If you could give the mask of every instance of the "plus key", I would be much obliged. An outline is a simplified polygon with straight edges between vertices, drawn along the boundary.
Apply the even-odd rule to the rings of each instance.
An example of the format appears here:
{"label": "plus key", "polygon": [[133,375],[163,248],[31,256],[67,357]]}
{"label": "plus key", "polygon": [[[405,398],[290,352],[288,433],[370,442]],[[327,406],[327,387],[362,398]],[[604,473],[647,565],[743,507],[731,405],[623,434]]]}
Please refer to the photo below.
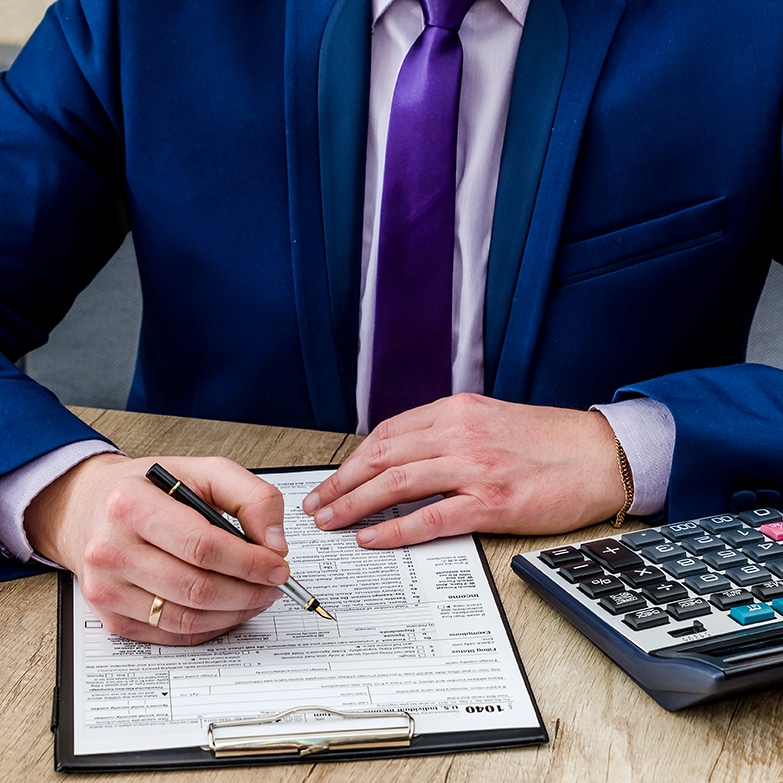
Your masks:
{"label": "plus key", "polygon": [[642,558],[620,541],[612,538],[594,540],[584,544],[580,547],[589,557],[597,562],[610,572],[615,573],[644,564]]}

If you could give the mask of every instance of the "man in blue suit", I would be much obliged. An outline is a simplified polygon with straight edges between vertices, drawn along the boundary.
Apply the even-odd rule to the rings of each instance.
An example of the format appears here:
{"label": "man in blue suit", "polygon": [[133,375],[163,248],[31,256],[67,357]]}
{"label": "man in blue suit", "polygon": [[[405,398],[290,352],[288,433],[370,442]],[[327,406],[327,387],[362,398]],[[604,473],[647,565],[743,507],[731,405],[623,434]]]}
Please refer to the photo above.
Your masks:
{"label": "man in blue suit", "polygon": [[[45,337],[131,229],[138,256],[145,305],[138,362],[129,402],[131,409],[346,431],[366,427],[368,302],[384,134],[383,101],[402,41],[423,25],[417,0],[168,0],[58,0],[3,81],[0,99],[0,344],[8,359],[0,367],[0,516],[24,516],[24,528],[7,521],[4,546],[23,561],[32,553],[72,569],[107,628],[126,635],[164,643],[206,639],[266,607],[287,574],[279,497],[226,461],[172,460],[168,463],[216,505],[239,515],[258,547],[228,543],[188,510],[174,505],[141,478],[150,460],[130,460],[117,452],[11,364]],[[465,58],[458,167],[453,395],[407,411],[380,424],[339,472],[305,502],[319,527],[338,528],[390,503],[442,493],[445,499],[408,518],[368,530],[361,544],[379,548],[472,530],[525,533],[556,532],[611,518],[619,510],[678,519],[726,510],[734,502],[769,503],[783,488],[783,372],[743,363],[750,322],[772,258],[781,255],[781,115],[783,111],[783,2],[775,0],[476,0],[461,29]],[[152,625],[149,607],[155,595],[166,600]],[[634,475],[622,480],[617,459]]]}

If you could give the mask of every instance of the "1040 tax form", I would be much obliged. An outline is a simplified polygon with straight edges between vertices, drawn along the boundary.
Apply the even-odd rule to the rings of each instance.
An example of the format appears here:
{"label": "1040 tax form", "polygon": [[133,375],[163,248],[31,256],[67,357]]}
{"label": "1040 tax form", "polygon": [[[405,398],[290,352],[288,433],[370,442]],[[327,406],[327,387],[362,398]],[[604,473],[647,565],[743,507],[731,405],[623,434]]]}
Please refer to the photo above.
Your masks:
{"label": "1040 tax form", "polygon": [[[108,634],[86,604],[74,579],[61,577],[60,658],[56,763],[59,769],[170,768],[217,763],[206,739],[216,723],[252,718],[264,719],[290,710],[294,712],[272,722],[306,734],[344,725],[346,715],[379,716],[401,713],[410,717],[411,740],[401,749],[346,748],[339,743],[317,745],[325,760],[498,747],[545,742],[546,733],[476,537],[461,536],[393,550],[362,550],[355,542],[355,529],[321,532],[301,510],[301,501],[333,468],[266,472],[259,475],[281,488],[286,503],[285,524],[291,572],[338,617],[335,623],[303,610],[286,597],[252,620],[213,641],[194,647],[166,647],[132,641]],[[247,763],[277,763],[301,757],[290,749],[254,758]],[[411,508],[397,507],[362,524],[407,513]]]}

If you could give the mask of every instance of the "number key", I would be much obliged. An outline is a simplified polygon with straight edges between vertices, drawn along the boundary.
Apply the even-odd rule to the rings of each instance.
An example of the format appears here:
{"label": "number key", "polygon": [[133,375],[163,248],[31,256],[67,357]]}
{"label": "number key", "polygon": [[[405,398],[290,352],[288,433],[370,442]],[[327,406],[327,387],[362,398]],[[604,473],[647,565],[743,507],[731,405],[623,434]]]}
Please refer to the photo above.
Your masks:
{"label": "number key", "polygon": [[686,522],[676,523],[665,525],[660,528],[661,533],[670,540],[679,542],[686,538],[698,535],[704,531],[698,521],[688,521]]}
{"label": "number key", "polygon": [[664,543],[645,547],[641,551],[642,555],[649,560],[657,564],[661,564],[665,561],[685,556],[687,554],[683,548],[677,545],[670,543]]}
{"label": "number key", "polygon": [[740,512],[738,515],[742,521],[756,528],[760,527],[761,525],[779,521],[783,521],[783,514],[778,510],[770,508],[761,508],[753,510]]}
{"label": "number key", "polygon": [[699,524],[706,530],[711,533],[719,535],[727,530],[739,528],[742,524],[736,516],[731,514],[725,514],[711,517],[707,517],[699,519]]}
{"label": "number key", "polygon": [[713,551],[720,549],[725,548],[724,542],[719,538],[712,535],[706,534],[686,539],[682,542],[682,546],[691,554],[699,556],[706,552]]}
{"label": "number key", "polygon": [[663,569],[672,576],[678,579],[683,579],[688,576],[696,574],[701,574],[707,571],[707,567],[703,561],[696,558],[687,557],[674,560],[668,560],[661,565]]}
{"label": "number key", "polygon": [[684,581],[688,588],[699,595],[703,595],[723,590],[730,590],[732,586],[728,579],[724,575],[714,572],[709,572],[687,577]]}
{"label": "number key", "polygon": [[770,541],[763,543],[755,543],[742,547],[742,553],[751,559],[757,562],[765,562],[774,558],[783,556],[783,545]]}
{"label": "number key", "polygon": [[772,574],[764,568],[755,564],[748,564],[743,566],[729,569],[725,573],[731,581],[742,587],[748,586],[771,580]]}
{"label": "number key", "polygon": [[741,566],[747,564],[747,558],[737,551],[732,549],[723,549],[705,553],[702,558],[709,565],[718,570],[724,570],[731,567]]}

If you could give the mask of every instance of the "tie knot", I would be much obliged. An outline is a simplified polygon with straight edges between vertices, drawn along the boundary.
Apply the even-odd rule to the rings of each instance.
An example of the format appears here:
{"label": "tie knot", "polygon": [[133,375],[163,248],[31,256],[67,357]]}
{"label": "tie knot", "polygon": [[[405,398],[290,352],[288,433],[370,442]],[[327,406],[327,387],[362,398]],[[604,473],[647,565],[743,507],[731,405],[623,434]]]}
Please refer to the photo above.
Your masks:
{"label": "tie knot", "polygon": [[468,11],[476,0],[421,0],[424,12],[424,19],[427,26],[441,27],[458,31]]}

